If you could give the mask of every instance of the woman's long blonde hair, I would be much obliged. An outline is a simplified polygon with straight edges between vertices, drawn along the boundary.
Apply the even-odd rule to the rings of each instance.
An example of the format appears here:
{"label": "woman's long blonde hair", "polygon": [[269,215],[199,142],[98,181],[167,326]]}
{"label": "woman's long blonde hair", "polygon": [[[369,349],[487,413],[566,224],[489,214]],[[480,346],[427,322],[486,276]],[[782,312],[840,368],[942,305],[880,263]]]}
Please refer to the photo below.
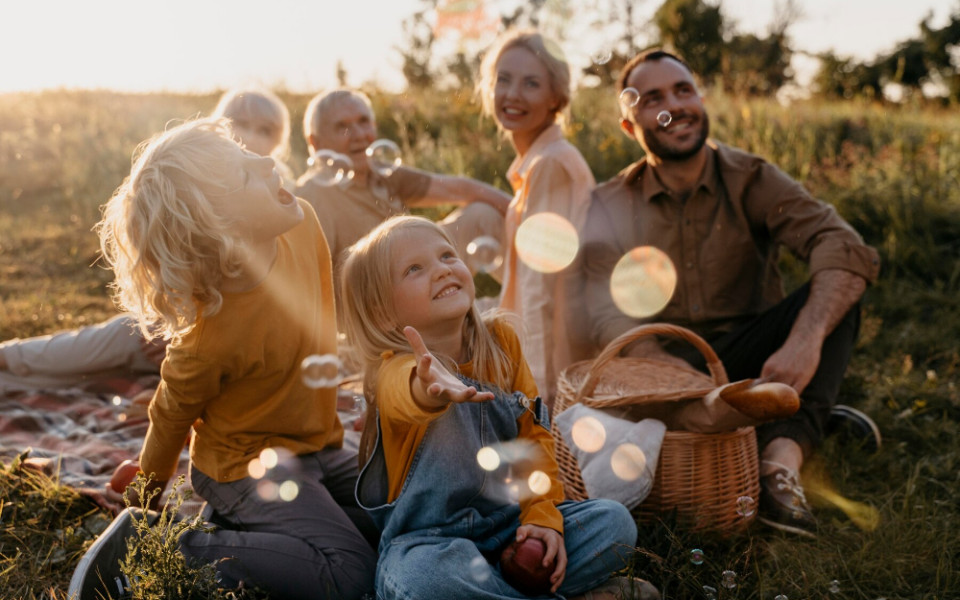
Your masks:
{"label": "woman's long blonde hair", "polygon": [[131,172],[102,209],[102,219],[97,225],[103,259],[115,271],[114,298],[120,308],[136,315],[145,336],[172,338],[188,332],[200,317],[215,314],[223,304],[219,288],[225,276],[239,275],[241,242],[230,233],[229,216],[218,214],[207,195],[229,191],[244,154],[224,119],[198,119],[175,127],[144,142],[138,147]]}
{"label": "woman's long blonde hair", "polygon": [[[392,245],[398,233],[408,231],[431,232],[441,236],[452,246],[454,245],[444,230],[432,221],[417,216],[398,216],[386,220],[348,250],[341,272],[342,307],[347,338],[353,346],[362,365],[364,373],[364,393],[369,407],[360,447],[361,464],[367,461],[376,438],[377,375],[385,353],[412,353],[411,348],[399,325],[393,300],[393,283],[391,275]],[[514,367],[491,331],[492,327],[506,318],[501,314],[494,313],[484,320],[473,302],[464,322],[463,339],[463,355],[473,362],[473,377],[508,390]],[[451,357],[437,356],[450,371],[457,372],[457,364]]]}

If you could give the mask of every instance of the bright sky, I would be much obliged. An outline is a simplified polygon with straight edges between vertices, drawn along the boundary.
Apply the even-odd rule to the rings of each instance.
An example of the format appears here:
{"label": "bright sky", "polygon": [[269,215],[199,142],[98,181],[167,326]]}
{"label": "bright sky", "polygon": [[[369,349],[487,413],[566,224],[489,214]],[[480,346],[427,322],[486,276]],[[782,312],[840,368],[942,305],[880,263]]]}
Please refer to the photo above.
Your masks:
{"label": "bright sky", "polygon": [[[336,84],[336,62],[342,61],[352,86],[373,80],[389,90],[403,87],[398,46],[402,45],[402,20],[425,5],[419,0],[15,0],[4,3],[0,33],[0,92],[54,88],[103,88],[130,91],[209,91],[239,86],[258,85],[308,93]],[[958,0],[796,0],[804,15],[790,30],[795,49],[816,52],[832,49],[838,53],[865,60],[918,33],[918,23],[930,12],[935,26],[942,26],[952,10],[960,10]],[[722,0],[724,13],[743,32],[763,33],[773,16],[775,0]],[[571,31],[592,18],[583,7],[597,4],[598,0],[566,0],[576,11],[570,22]],[[567,45],[565,50],[572,63],[586,65],[593,48]],[[651,15],[660,4],[660,0],[637,0],[638,11]],[[488,8],[507,10],[521,0],[487,0]],[[568,39],[589,39],[575,34]]]}

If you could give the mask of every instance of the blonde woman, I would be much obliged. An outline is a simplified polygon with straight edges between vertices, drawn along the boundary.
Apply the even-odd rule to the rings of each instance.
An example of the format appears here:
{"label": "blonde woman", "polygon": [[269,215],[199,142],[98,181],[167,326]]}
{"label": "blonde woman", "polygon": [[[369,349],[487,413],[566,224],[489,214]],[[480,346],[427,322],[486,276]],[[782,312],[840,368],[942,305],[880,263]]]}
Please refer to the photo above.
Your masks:
{"label": "blonde woman", "polygon": [[595,184],[594,177],[579,151],[565,139],[561,128],[562,116],[571,100],[570,68],[555,45],[535,30],[516,30],[502,35],[486,53],[482,61],[478,89],[485,113],[494,119],[502,133],[509,139],[517,154],[507,174],[515,194],[507,210],[505,220],[505,261],[500,306],[519,315],[524,325],[524,349],[541,394],[552,403],[558,373],[571,362],[586,357],[570,335],[570,319],[580,312],[571,303],[565,290],[571,268],[555,273],[540,273],[518,260],[515,237],[518,227],[532,215],[548,212],[558,214],[578,229],[585,220],[590,192]]}

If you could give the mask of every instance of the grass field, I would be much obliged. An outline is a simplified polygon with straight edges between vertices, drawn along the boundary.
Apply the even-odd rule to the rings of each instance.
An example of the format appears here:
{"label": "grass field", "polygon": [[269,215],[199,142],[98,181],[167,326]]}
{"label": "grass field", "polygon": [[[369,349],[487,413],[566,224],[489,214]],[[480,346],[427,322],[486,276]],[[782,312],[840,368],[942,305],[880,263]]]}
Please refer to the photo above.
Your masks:
{"label": "grass field", "polygon": [[[884,447],[878,455],[829,438],[806,477],[817,485],[822,534],[811,542],[757,527],[741,538],[719,539],[686,533],[663,523],[640,528],[645,553],[638,568],[670,598],[763,599],[960,599],[960,273],[960,118],[955,109],[814,102],[784,107],[771,102],[717,96],[708,99],[715,138],[765,156],[835,206],[882,254],[881,280],[864,296],[862,336],[843,389],[842,401],[872,414],[884,433]],[[105,287],[112,275],[97,265],[97,240],[92,230],[102,204],[128,171],[135,146],[170,121],[212,111],[216,96],[140,95],[64,91],[0,96],[0,339],[28,336],[98,321],[115,313]],[[103,521],[105,517],[63,488],[7,464],[0,478],[0,599],[63,599],[72,567],[91,537],[79,523]],[[382,135],[400,142],[408,163],[429,169],[475,176],[506,189],[505,172],[513,153],[467,95],[374,95]],[[616,129],[613,96],[608,90],[585,90],[574,102],[570,137],[583,152],[599,180],[607,178],[638,156],[638,150]],[[308,98],[287,94],[294,121],[293,168],[302,171],[306,151],[297,126]],[[803,267],[785,256],[783,265],[792,286],[804,278]],[[702,549],[706,559],[697,566],[689,558],[692,548]],[[723,586],[723,571],[735,572],[735,587]]]}

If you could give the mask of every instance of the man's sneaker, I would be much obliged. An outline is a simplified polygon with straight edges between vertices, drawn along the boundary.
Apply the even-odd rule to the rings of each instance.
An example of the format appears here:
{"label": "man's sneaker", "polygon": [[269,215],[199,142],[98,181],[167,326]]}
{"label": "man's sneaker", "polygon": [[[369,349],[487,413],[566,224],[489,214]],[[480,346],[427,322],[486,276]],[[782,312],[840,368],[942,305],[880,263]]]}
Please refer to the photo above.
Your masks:
{"label": "man's sneaker", "polygon": [[796,472],[780,464],[781,468],[760,478],[761,494],[757,519],[770,527],[811,538],[816,537],[817,522],[812,514]]}
{"label": "man's sneaker", "polygon": [[861,411],[849,406],[838,404],[832,408],[825,427],[827,435],[837,434],[848,440],[862,443],[867,452],[876,453],[880,450],[882,443],[882,437],[879,429],[875,422],[867,415]]}
{"label": "man's sneaker", "polygon": [[[129,584],[120,569],[120,561],[126,557],[128,539],[136,534],[135,520],[143,518],[143,510],[128,507],[119,514],[95,541],[81,559],[70,581],[67,597],[73,600],[96,600],[119,599],[130,597],[127,591]],[[156,515],[148,513],[148,519],[155,519]]]}

